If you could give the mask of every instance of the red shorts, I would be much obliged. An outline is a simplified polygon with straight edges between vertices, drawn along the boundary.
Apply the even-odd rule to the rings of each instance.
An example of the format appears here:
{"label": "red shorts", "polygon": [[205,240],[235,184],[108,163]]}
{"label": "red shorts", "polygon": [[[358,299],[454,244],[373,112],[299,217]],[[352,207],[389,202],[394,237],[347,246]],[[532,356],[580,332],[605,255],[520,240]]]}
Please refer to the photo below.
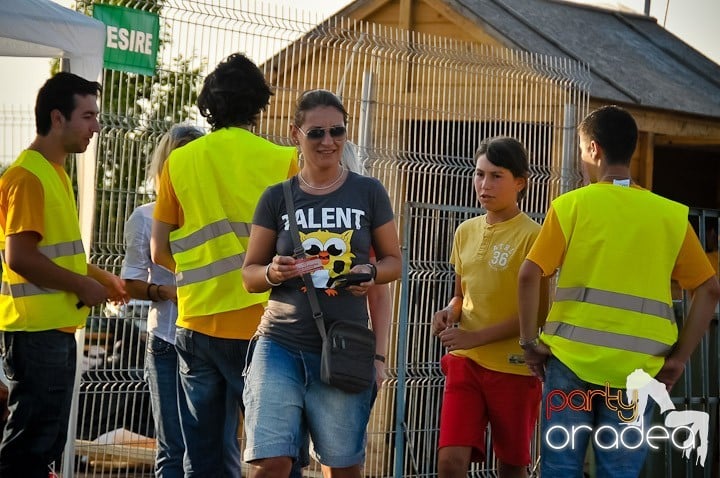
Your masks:
{"label": "red shorts", "polygon": [[441,366],[446,378],[441,414],[439,448],[454,446],[472,448],[471,460],[475,462],[485,461],[486,452],[485,433],[486,427],[490,422],[493,450],[499,461],[512,466],[527,466],[530,462],[530,445],[538,415],[541,398],[541,382],[535,377],[498,372],[486,369],[468,358],[445,354],[441,360]]}

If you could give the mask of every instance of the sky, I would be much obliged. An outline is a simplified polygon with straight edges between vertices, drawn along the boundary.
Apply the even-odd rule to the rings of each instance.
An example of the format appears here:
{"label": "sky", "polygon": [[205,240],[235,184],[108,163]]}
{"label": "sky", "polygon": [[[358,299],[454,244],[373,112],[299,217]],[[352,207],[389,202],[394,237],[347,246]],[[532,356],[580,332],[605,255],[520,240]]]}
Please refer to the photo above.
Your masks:
{"label": "sky", "polygon": [[[652,0],[650,13],[662,25],[671,32],[715,62],[720,64],[720,30],[716,27],[720,20],[720,0]],[[6,72],[0,78],[0,106],[18,106],[25,107],[33,105],[36,92],[49,75],[49,60],[0,57],[0,71]],[[645,0],[625,0],[617,2],[605,1],[575,0],[579,3],[584,3],[613,8],[623,7],[639,13],[643,12]],[[312,0],[312,11],[328,16],[341,9],[350,2],[346,0]],[[297,8],[297,0],[258,0],[263,3],[270,4],[286,5]],[[72,0],[53,0],[61,5],[68,6],[72,5]]]}

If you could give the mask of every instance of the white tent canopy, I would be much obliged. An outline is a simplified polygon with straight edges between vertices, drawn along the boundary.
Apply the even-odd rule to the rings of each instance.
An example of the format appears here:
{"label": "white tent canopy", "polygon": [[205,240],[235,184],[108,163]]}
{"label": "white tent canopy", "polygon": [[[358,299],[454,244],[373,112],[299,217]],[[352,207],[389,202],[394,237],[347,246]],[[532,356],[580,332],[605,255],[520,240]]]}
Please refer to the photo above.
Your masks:
{"label": "white tent canopy", "polygon": [[105,35],[104,23],[64,7],[49,0],[0,0],[0,56],[33,57],[61,57],[69,59],[71,71],[85,78],[93,80],[97,79],[102,69]]}

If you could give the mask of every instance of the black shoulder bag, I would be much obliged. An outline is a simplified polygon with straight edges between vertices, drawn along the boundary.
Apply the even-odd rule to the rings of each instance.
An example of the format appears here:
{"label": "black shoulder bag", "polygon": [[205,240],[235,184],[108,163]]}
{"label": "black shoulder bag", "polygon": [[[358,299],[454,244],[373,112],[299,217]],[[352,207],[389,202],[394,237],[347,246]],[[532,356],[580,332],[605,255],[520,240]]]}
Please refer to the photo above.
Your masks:
{"label": "black shoulder bag", "polygon": [[[302,278],[306,287],[314,319],[322,339],[321,366],[321,381],[346,392],[353,393],[358,393],[370,387],[374,381],[375,339],[374,333],[364,325],[356,322],[335,320],[326,331],[324,318],[310,274],[304,274]],[[283,182],[283,187],[290,231],[293,241],[295,258],[305,258],[305,252],[301,243],[296,221],[295,209],[292,196],[290,179]]]}

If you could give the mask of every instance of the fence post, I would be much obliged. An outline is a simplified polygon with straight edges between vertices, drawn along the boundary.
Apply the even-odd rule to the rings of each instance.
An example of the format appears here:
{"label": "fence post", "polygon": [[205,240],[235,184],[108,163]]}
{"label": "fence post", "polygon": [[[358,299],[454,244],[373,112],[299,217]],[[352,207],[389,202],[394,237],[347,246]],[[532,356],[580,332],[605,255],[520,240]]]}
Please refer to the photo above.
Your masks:
{"label": "fence post", "polygon": [[576,125],[575,126],[576,106],[572,104],[566,104],[564,107],[564,119],[563,126],[561,170],[561,193],[565,193],[575,188],[573,181],[574,165]]}
{"label": "fence post", "polygon": [[398,328],[397,377],[396,400],[395,433],[395,478],[402,478],[405,450],[405,402],[406,384],[405,379],[407,363],[407,326],[409,291],[409,250],[408,243],[410,236],[410,213],[412,203],[406,203],[403,208],[404,228],[402,247],[402,268],[400,304],[398,316]]}

